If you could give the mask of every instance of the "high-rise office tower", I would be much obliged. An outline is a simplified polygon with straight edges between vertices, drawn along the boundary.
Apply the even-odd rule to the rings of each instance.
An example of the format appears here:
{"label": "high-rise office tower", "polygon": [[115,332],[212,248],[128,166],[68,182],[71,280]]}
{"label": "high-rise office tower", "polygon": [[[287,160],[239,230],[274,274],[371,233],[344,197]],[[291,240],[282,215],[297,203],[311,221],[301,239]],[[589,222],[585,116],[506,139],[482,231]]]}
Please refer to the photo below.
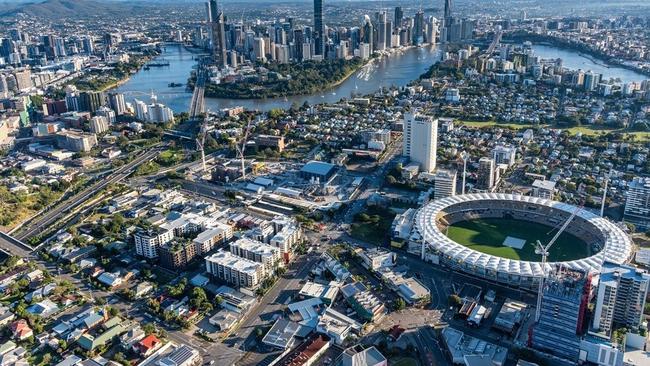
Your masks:
{"label": "high-rise office tower", "polygon": [[362,43],[365,43],[369,45],[370,50],[371,54],[375,49],[374,40],[374,28],[370,18],[368,15],[364,15],[362,30],[362,35],[361,39]]}
{"label": "high-rise office tower", "polygon": [[326,35],[325,32],[325,27],[323,19],[323,0],[314,0],[314,24],[313,37],[315,46],[314,49],[314,55],[324,55],[324,47]]}
{"label": "high-rise office tower", "polygon": [[444,13],[444,19],[443,17],[445,24],[446,27],[448,23],[449,24],[448,20],[452,17],[451,12],[452,11],[451,6],[452,8],[451,0],[445,0]]}
{"label": "high-rise office tower", "polygon": [[89,55],[93,54],[94,50],[93,39],[90,37],[84,37],[82,41],[83,45],[84,53],[88,55]]}
{"label": "high-rise office tower", "polygon": [[225,21],[223,12],[218,9],[217,0],[210,0],[207,7],[208,11],[208,16],[207,18],[210,22],[212,46],[213,50],[213,58],[216,64],[221,67],[225,66],[227,61],[225,27]]}
{"label": "high-rise office tower", "polygon": [[598,289],[596,297],[596,305],[593,318],[593,329],[610,335],[615,326],[624,327],[631,330],[637,330],[644,319],[643,313],[650,280],[650,274],[643,270],[630,266],[605,262],[602,266],[599,279]]}
{"label": "high-rise office tower", "polygon": [[416,45],[423,43],[424,37],[424,14],[422,11],[418,11],[415,15],[414,21],[413,34],[413,43]]}
{"label": "high-rise office tower", "polygon": [[387,27],[387,23],[386,12],[383,11],[376,13],[377,31],[377,42],[376,49],[381,51],[387,47],[387,37],[389,33],[389,27]]}
{"label": "high-rise office tower", "polygon": [[437,134],[438,119],[420,114],[406,113],[404,116],[404,128],[403,155],[409,157],[411,161],[420,164],[420,170],[427,172],[433,172],[436,166]]}
{"label": "high-rise office tower", "polygon": [[540,320],[530,329],[528,344],[534,348],[545,351],[569,360],[577,361],[580,351],[580,336],[583,332],[584,324],[589,301],[591,282],[591,275],[581,271],[564,268],[558,265],[549,275],[544,283],[540,311]]}
{"label": "high-rise office tower", "polygon": [[636,226],[637,230],[646,230],[650,229],[650,178],[646,177],[636,177],[630,182],[624,212],[624,217],[625,221],[632,223]]}
{"label": "high-rise office tower", "polygon": [[403,12],[402,8],[398,6],[399,7],[395,7],[394,14],[394,27],[398,28],[399,27],[402,25],[403,16]]}

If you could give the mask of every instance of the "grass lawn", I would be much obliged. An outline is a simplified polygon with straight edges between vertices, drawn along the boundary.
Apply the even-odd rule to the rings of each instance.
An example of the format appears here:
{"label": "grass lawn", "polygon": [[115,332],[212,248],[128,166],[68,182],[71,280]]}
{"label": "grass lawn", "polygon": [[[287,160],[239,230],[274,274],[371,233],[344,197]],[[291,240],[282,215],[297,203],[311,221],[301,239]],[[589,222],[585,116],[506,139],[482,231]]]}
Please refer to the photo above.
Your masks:
{"label": "grass lawn", "polygon": [[[569,133],[574,134],[581,133],[586,136],[594,136],[605,135],[614,132],[619,132],[626,136],[634,136],[634,140],[637,142],[646,142],[650,141],[650,132],[645,132],[631,131],[624,129],[609,128],[609,127],[597,125],[591,126],[582,126],[565,128]],[[494,121],[459,121],[460,124],[468,127],[477,128],[493,126],[498,126],[518,130],[536,127],[532,124],[506,123],[502,123]],[[556,126],[544,125],[538,125],[541,127],[560,128]]]}
{"label": "grass lawn", "polygon": [[499,126],[507,128],[518,129],[525,129],[534,127],[534,124],[506,123],[502,123],[494,121],[459,121],[460,124],[467,127],[478,128],[492,126]]}
{"label": "grass lawn", "polygon": [[369,208],[365,213],[370,216],[367,220],[364,220],[359,217],[355,217],[354,222],[350,228],[350,235],[354,238],[370,243],[378,245],[382,245],[386,241],[390,234],[392,222],[395,216],[390,210],[386,209]]}
{"label": "grass lawn", "polygon": [[419,364],[417,360],[413,358],[407,357],[397,357],[395,358],[390,360],[390,365],[393,366],[419,366]]}
{"label": "grass lawn", "polygon": [[[551,240],[557,231],[546,225],[519,220],[486,218],[459,222],[450,226],[447,231],[447,236],[454,241],[477,251],[506,258],[530,261],[541,261],[541,256],[536,254],[534,244],[537,239],[544,244]],[[549,261],[568,261],[586,257],[590,255],[588,245],[578,238],[568,233],[563,233],[558,239],[550,250]],[[501,245],[508,236],[526,240],[526,243],[521,250]]]}

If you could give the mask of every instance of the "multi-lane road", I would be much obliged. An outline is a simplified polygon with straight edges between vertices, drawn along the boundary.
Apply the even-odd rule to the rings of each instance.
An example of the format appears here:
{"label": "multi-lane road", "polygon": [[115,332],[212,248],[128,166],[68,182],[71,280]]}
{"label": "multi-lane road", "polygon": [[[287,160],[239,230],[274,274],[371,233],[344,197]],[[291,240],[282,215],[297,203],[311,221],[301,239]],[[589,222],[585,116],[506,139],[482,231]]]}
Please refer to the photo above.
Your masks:
{"label": "multi-lane road", "polygon": [[40,234],[64,216],[72,212],[94,195],[109,185],[117,182],[132,174],[139,165],[155,158],[161,150],[161,147],[155,147],[137,156],[130,162],[118,168],[111,174],[98,180],[93,184],[49,210],[25,223],[17,230],[11,233],[14,238],[23,241]]}

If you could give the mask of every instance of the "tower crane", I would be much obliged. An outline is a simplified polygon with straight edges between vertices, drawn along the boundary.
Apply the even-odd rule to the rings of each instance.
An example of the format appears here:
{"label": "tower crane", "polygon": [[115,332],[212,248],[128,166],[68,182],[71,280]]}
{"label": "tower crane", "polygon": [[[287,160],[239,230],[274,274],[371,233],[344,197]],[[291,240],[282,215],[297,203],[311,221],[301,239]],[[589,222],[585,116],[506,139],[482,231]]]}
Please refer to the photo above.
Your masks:
{"label": "tower crane", "polygon": [[252,126],[251,125],[251,120],[249,119],[244,135],[241,141],[241,147],[238,142],[235,145],[236,150],[241,160],[241,169],[242,179],[246,179],[245,164],[245,154],[244,156],[247,141],[250,130]]}
{"label": "tower crane", "polygon": [[535,321],[538,322],[541,315],[540,311],[542,299],[543,288],[547,273],[546,268],[547,259],[549,254],[550,249],[559,237],[565,230],[574,218],[582,209],[582,207],[576,207],[576,208],[562,226],[548,243],[544,246],[538,239],[536,242],[536,246],[535,253],[542,256],[542,276],[539,282],[539,285],[537,299],[537,304],[535,317]]}
{"label": "tower crane", "polygon": [[196,142],[197,148],[199,151],[201,155],[201,163],[202,171],[204,174],[207,172],[205,156],[205,152],[204,148],[205,140],[207,133],[207,121],[205,118],[201,126],[199,134],[197,135]]}

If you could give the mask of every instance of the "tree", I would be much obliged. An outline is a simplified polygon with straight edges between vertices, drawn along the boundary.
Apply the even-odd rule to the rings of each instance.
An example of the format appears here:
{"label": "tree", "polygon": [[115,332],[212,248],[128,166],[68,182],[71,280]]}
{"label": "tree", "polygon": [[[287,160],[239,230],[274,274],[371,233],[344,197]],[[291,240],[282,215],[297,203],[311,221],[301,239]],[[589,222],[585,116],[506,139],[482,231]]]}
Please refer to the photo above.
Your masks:
{"label": "tree", "polygon": [[155,325],[152,323],[146,323],[142,328],[145,334],[148,335],[155,333],[156,329]]}
{"label": "tree", "polygon": [[128,360],[126,359],[125,355],[121,352],[117,352],[113,357],[113,361],[114,361],[123,365],[128,365],[130,364]]}
{"label": "tree", "polygon": [[462,304],[462,300],[459,296],[455,294],[451,294],[448,298],[448,302],[450,306],[458,307]]}
{"label": "tree", "polygon": [[190,303],[193,307],[197,309],[201,309],[204,305],[204,304],[208,304],[208,301],[207,296],[204,290],[200,287],[195,287],[192,292]]}
{"label": "tree", "polygon": [[396,299],[394,305],[395,310],[399,310],[397,311],[404,309],[406,306],[406,302],[400,297]]}
{"label": "tree", "polygon": [[216,295],[214,298],[214,301],[215,305],[221,307],[223,303],[224,300],[223,299],[220,295]]}
{"label": "tree", "polygon": [[119,310],[118,309],[114,307],[110,307],[109,310],[109,314],[114,317],[118,315],[119,314]]}

